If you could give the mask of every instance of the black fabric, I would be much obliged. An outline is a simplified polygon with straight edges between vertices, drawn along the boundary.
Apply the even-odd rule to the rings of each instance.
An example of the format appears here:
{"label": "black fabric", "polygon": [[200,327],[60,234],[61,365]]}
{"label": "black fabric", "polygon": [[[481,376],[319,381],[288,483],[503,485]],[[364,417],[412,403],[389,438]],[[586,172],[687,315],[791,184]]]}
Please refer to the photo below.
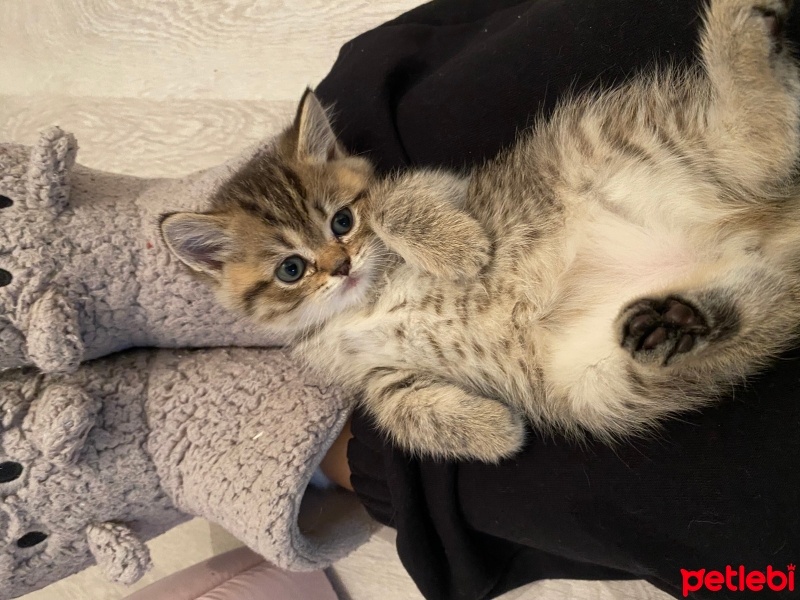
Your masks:
{"label": "black fabric", "polygon": [[531,124],[537,115],[548,113],[563,93],[593,85],[613,85],[653,63],[679,63],[693,57],[701,3],[697,0],[598,0],[442,0],[424,5],[346,44],[331,72],[316,90],[324,101],[335,104],[339,133],[348,148],[365,152],[383,170],[409,165],[454,166],[479,163],[512,142],[519,130]]}
{"label": "black fabric", "polygon": [[[582,447],[557,439],[544,439],[533,432],[524,453],[497,466],[412,459],[390,445],[370,427],[369,418],[357,413],[348,454],[356,491],[374,517],[397,528],[399,557],[427,599],[487,599],[534,579],[563,577],[594,579],[643,578],[681,598],[681,569],[724,569],[727,564],[762,570],[768,565],[780,570],[800,559],[800,438],[799,351],[787,353],[770,371],[752,381],[721,405],[670,423],[657,438],[632,442],[613,449],[591,442]],[[519,131],[549,113],[562,95],[594,86],[612,86],[650,65],[694,61],[701,0],[493,0],[439,0],[414,10],[346,44],[332,71],[316,90],[325,103],[335,103],[338,131],[347,147],[372,158],[382,171],[420,165],[460,167],[478,164],[512,142]],[[692,598],[784,597],[776,592],[731,592],[696,592]],[[796,13],[789,26],[790,36],[798,41],[800,28]]]}

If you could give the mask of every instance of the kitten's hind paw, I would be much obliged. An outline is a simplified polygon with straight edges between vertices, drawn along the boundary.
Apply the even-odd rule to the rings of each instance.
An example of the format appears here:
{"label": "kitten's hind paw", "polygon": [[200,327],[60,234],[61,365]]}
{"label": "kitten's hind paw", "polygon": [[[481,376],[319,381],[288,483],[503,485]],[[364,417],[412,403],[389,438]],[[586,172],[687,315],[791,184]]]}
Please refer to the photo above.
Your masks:
{"label": "kitten's hind paw", "polygon": [[704,316],[694,307],[683,299],[673,296],[661,299],[645,299],[637,301],[623,311],[620,320],[622,336],[621,345],[630,352],[633,358],[641,362],[667,364],[679,355],[687,354],[694,349],[698,341],[708,335],[710,329]]}
{"label": "kitten's hind paw", "polygon": [[746,66],[750,60],[774,53],[780,53],[784,48],[785,25],[793,4],[793,0],[713,0],[709,10],[709,28],[708,35],[725,55]]}
{"label": "kitten's hind paw", "polygon": [[756,16],[761,18],[766,29],[772,41],[772,49],[775,53],[779,53],[783,50],[784,44],[784,37],[785,27],[792,4],[792,0],[766,0],[753,7],[753,11]]}

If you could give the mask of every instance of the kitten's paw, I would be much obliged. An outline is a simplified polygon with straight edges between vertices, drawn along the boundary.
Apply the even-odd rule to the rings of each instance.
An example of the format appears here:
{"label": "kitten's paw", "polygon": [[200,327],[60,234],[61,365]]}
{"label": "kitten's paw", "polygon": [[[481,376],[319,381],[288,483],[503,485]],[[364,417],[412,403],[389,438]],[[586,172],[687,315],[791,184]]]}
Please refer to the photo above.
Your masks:
{"label": "kitten's paw", "polygon": [[[753,11],[762,16],[770,27],[770,31],[773,35],[777,35],[782,32],[782,27],[793,7],[794,0],[759,0],[753,3]],[[778,28],[771,27],[777,24]]]}
{"label": "kitten's paw", "polygon": [[518,453],[524,445],[526,437],[525,421],[522,417],[499,402],[494,402],[496,410],[490,409],[484,411],[485,419],[482,423],[470,423],[465,427],[468,433],[459,445],[459,457],[474,460],[490,463],[496,463],[503,459],[508,458]]}
{"label": "kitten's paw", "polygon": [[793,4],[793,0],[714,0],[710,8],[709,25],[711,35],[727,46],[727,51],[734,55],[749,56],[755,59],[764,54],[780,53],[783,49],[785,36],[785,25]]}
{"label": "kitten's paw", "polygon": [[700,340],[708,336],[710,329],[707,321],[700,311],[682,298],[672,296],[668,298],[639,300],[624,310],[620,318],[621,334],[621,345],[638,361],[648,363],[668,364],[676,357],[691,352]]}
{"label": "kitten's paw", "polygon": [[489,238],[485,234],[478,222],[470,218],[468,222],[464,224],[464,229],[468,230],[462,239],[464,240],[450,257],[451,263],[445,274],[448,273],[458,279],[464,279],[468,280],[476,278],[491,261],[493,253],[493,247]]}
{"label": "kitten's paw", "polygon": [[413,429],[404,426],[396,427],[391,431],[399,445],[414,454],[449,460],[476,460],[489,463],[496,463],[519,452],[525,443],[526,431],[524,418],[499,402],[486,399],[473,398],[468,406],[463,406],[459,413],[418,416]]}
{"label": "kitten's paw", "polygon": [[784,44],[784,37],[785,27],[792,4],[792,0],[765,0],[755,5],[752,9],[752,15],[761,20],[763,26],[766,30],[771,40],[771,47],[774,52],[779,53],[783,50]]}
{"label": "kitten's paw", "polygon": [[526,437],[525,421],[520,415],[499,402],[487,400],[465,417],[464,421],[441,438],[443,444],[435,453],[447,458],[463,460],[476,460],[488,463],[496,463],[503,459],[508,458],[518,453],[524,445]]}
{"label": "kitten's paw", "polygon": [[419,171],[388,179],[377,186],[370,192],[374,207],[369,219],[371,227],[379,238],[411,266],[438,278],[453,280],[474,278],[486,267],[493,255],[492,243],[480,222],[462,208],[468,193],[468,179],[443,172]]}
{"label": "kitten's paw", "polygon": [[467,214],[456,210],[449,209],[430,221],[439,223],[435,228],[421,228],[411,236],[404,234],[403,239],[393,235],[393,231],[385,229],[382,236],[387,245],[399,253],[407,263],[420,270],[441,279],[452,280],[470,280],[476,278],[489,263],[493,254],[493,246],[479,222]]}

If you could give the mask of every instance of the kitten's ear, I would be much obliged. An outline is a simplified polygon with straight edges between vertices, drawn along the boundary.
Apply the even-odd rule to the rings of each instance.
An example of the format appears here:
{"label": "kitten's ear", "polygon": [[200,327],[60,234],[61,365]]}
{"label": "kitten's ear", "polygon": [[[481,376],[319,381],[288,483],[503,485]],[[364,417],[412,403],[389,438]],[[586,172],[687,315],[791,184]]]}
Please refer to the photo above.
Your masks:
{"label": "kitten's ear", "polygon": [[227,231],[226,222],[223,217],[193,213],[177,213],[166,216],[162,221],[160,226],[163,238],[170,251],[180,260],[192,269],[206,274],[216,279],[220,277],[223,265],[230,257],[234,247],[233,239]]}
{"label": "kitten's ear", "polygon": [[293,132],[296,137],[296,146],[297,158],[322,162],[342,158],[347,155],[337,140],[326,111],[312,90],[308,88],[301,99],[295,119],[293,128]]}

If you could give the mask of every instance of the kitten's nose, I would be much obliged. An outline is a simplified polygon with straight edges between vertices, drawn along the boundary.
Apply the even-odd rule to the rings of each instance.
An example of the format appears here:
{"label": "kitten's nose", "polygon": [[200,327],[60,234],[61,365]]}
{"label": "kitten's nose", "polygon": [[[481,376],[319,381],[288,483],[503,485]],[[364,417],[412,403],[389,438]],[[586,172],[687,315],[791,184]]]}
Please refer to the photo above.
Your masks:
{"label": "kitten's nose", "polygon": [[332,276],[345,276],[349,275],[350,270],[351,266],[351,262],[349,257],[342,257],[335,265],[331,272]]}

